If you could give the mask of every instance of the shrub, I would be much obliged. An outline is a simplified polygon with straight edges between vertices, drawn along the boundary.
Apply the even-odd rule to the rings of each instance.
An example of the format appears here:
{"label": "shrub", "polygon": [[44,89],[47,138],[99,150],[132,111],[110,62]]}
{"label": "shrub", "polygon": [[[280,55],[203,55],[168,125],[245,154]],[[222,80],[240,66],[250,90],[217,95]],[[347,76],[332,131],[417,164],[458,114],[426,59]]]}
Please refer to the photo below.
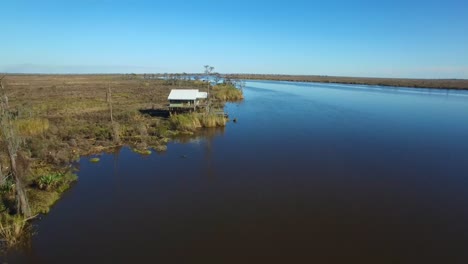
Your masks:
{"label": "shrub", "polygon": [[10,178],[7,178],[4,184],[2,185],[0,185],[0,194],[10,194],[14,192],[15,185],[14,181]]}
{"label": "shrub", "polygon": [[39,177],[38,181],[37,179],[37,184],[40,189],[45,190],[50,190],[54,188],[58,185],[61,175],[59,174],[49,174],[51,175],[46,175]]}
{"label": "shrub", "polygon": [[56,191],[60,193],[68,189],[71,183],[77,180],[77,176],[69,172],[67,173],[52,173],[45,175],[41,176],[37,179],[36,184],[39,188],[39,189],[49,191]]}

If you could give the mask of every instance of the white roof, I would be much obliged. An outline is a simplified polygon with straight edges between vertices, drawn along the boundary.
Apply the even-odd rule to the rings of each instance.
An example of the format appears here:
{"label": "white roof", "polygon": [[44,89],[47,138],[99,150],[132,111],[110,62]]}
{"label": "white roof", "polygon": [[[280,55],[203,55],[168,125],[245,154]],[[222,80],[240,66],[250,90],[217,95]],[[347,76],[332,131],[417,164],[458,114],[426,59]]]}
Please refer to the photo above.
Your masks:
{"label": "white roof", "polygon": [[172,89],[168,97],[168,100],[191,100],[202,99],[207,98],[207,93],[205,92],[201,92],[200,93],[198,89]]}
{"label": "white roof", "polygon": [[206,99],[208,97],[208,93],[206,92],[198,92],[198,98],[201,99]]}

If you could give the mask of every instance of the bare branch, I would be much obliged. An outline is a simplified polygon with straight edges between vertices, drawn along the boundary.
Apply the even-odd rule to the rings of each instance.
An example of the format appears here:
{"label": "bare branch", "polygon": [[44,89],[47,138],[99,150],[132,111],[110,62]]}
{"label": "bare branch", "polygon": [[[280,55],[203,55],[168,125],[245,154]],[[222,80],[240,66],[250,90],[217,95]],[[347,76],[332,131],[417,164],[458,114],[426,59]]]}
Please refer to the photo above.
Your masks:
{"label": "bare branch", "polygon": [[7,75],[2,75],[4,76],[0,77],[0,87],[3,91],[4,90],[3,81],[3,80],[6,76]]}

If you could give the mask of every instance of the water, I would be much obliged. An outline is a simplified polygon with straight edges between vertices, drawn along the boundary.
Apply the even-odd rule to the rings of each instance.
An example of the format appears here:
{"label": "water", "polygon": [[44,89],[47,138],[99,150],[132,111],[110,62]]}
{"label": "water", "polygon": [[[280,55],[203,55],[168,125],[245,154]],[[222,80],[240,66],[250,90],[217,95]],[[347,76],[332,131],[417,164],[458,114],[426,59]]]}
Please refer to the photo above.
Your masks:
{"label": "water", "polygon": [[247,82],[244,103],[228,105],[227,112],[239,120],[218,131],[208,131],[198,138],[169,144],[167,153],[142,157],[125,148],[115,155],[105,154],[97,165],[84,158],[80,161],[79,181],[37,225],[31,248],[11,260],[47,263],[83,263],[87,262],[132,263],[141,261],[167,263],[461,263],[468,263],[468,106],[468,92],[327,84],[275,82]]}

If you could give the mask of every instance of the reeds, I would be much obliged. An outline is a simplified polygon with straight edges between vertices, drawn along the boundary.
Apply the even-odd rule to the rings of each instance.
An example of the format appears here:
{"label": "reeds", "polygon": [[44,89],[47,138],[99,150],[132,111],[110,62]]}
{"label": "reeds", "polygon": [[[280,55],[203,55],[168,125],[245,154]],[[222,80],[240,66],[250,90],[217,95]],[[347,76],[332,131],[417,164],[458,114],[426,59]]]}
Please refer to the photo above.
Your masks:
{"label": "reeds", "polygon": [[202,127],[198,113],[187,113],[185,114],[177,114],[171,115],[169,120],[172,128],[175,130],[178,130],[183,132],[190,131],[194,131],[197,129]]}
{"label": "reeds", "polygon": [[199,128],[204,127],[208,127],[206,128],[225,126],[226,124],[226,118],[222,115],[217,114],[213,113],[186,113],[184,114],[175,114],[170,117],[170,122],[173,129],[184,132],[192,132]]}
{"label": "reeds", "polygon": [[49,121],[48,119],[38,118],[29,118],[27,119],[19,119],[15,121],[15,124],[21,136],[25,137],[29,137],[37,135],[44,134],[49,128]]}
{"label": "reeds", "polygon": [[0,236],[1,240],[5,243],[6,247],[11,247],[17,244],[20,240],[24,233],[25,228],[28,220],[21,216],[11,216],[7,214],[2,214],[0,217]]}
{"label": "reeds", "polygon": [[201,117],[201,122],[203,127],[211,128],[214,127],[221,127],[226,125],[226,118],[222,115],[210,113],[211,114],[202,114]]}
{"label": "reeds", "polygon": [[243,99],[243,94],[242,90],[239,89],[232,85],[226,84],[221,84],[214,87],[213,88],[213,94],[216,99],[223,102],[234,102],[239,101]]}

